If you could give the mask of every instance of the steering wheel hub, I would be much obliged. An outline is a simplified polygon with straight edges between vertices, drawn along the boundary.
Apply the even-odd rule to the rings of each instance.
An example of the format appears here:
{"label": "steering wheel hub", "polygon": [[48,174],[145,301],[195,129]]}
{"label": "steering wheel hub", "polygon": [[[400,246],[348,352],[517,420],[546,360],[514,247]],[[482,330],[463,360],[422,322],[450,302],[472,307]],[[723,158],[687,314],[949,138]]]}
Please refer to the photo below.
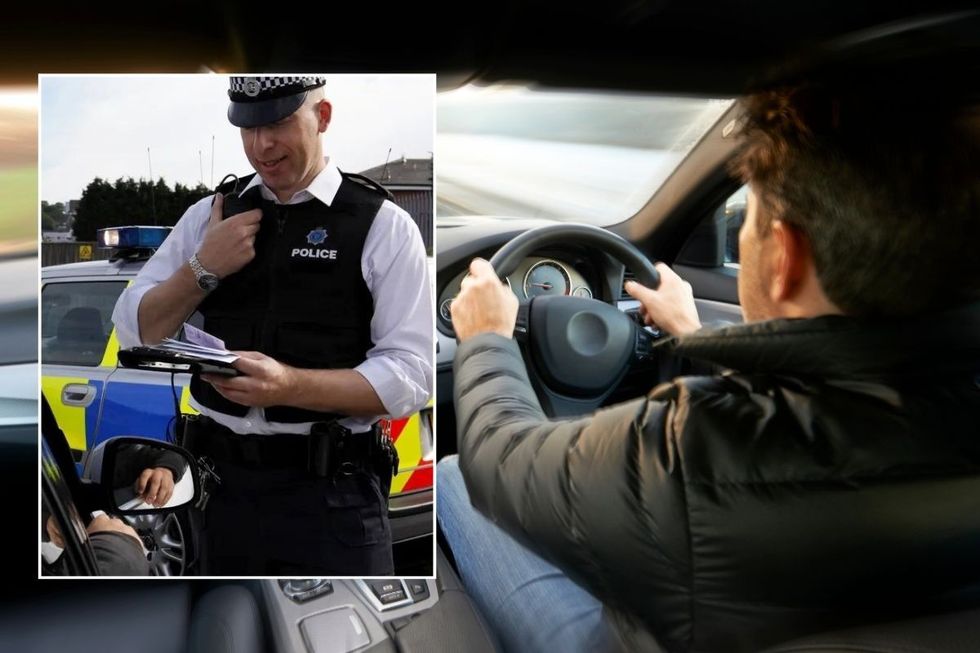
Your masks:
{"label": "steering wheel hub", "polygon": [[569,344],[573,351],[584,357],[593,357],[605,350],[610,340],[609,328],[603,320],[593,312],[582,311],[573,315],[569,321],[566,332]]}
{"label": "steering wheel hub", "polygon": [[541,296],[533,299],[529,309],[531,351],[536,370],[550,387],[571,396],[588,397],[608,389],[620,380],[633,353],[635,340],[633,323],[614,307],[591,299],[563,296]]}

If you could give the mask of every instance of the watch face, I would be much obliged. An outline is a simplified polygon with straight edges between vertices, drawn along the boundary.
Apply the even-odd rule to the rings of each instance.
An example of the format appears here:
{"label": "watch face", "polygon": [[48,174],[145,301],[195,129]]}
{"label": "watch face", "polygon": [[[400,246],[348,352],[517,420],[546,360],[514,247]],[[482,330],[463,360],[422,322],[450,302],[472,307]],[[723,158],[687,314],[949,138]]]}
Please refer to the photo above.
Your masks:
{"label": "watch face", "polygon": [[219,278],[213,274],[207,274],[207,273],[200,276],[196,281],[201,289],[209,292],[215,289],[218,285]]}

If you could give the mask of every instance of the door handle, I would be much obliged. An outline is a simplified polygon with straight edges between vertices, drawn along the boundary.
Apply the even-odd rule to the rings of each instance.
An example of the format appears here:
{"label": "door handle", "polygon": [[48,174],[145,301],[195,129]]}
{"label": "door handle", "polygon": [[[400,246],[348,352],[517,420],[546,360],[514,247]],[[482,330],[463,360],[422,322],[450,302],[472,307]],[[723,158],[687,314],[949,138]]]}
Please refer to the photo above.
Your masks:
{"label": "door handle", "polygon": [[90,385],[73,383],[65,385],[62,390],[61,397],[63,404],[73,406],[88,407],[93,401],[96,395],[96,388]]}

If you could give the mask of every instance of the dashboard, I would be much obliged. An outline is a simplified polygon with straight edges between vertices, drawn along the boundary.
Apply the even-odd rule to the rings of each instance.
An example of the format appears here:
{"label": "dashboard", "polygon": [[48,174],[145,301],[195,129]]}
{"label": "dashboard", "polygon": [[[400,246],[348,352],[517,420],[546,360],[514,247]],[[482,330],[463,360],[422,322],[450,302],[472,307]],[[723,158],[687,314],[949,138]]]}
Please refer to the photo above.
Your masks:
{"label": "dashboard", "polygon": [[[437,393],[439,403],[451,402],[452,395],[451,372],[456,343],[449,310],[472,259],[478,256],[489,260],[498,249],[514,238],[531,229],[556,224],[553,220],[488,216],[439,217],[435,224],[439,252],[436,260],[437,334]],[[623,293],[623,284],[628,272],[623,264],[606,253],[568,242],[555,244],[531,253],[507,279],[512,292],[523,302],[536,295],[545,294],[587,295],[631,313],[637,311],[639,303]],[[716,294],[713,298],[710,294],[707,298],[695,298],[701,321],[741,322],[741,308]],[[709,285],[703,271],[692,267],[675,266],[675,270],[685,278],[702,280],[706,289]],[[734,276],[730,285],[734,291]]]}
{"label": "dashboard", "polygon": [[[436,335],[436,379],[438,415],[437,458],[455,453],[457,427],[454,406],[453,366],[457,345],[449,311],[474,256],[489,260],[506,243],[531,229],[556,224],[550,220],[485,216],[439,217],[435,224],[439,252],[436,261],[437,330]],[[530,253],[507,279],[510,289],[522,303],[540,294],[590,295],[595,299],[630,314],[638,312],[639,302],[624,294],[623,284],[628,272],[623,263],[602,251],[570,241],[553,243]],[[677,376],[669,356],[659,356],[634,365],[610,397],[609,402],[631,398],[648,391],[653,381]],[[695,301],[702,321],[740,322],[740,311],[737,305],[699,297]],[[676,267],[680,275],[696,277],[702,270]]]}

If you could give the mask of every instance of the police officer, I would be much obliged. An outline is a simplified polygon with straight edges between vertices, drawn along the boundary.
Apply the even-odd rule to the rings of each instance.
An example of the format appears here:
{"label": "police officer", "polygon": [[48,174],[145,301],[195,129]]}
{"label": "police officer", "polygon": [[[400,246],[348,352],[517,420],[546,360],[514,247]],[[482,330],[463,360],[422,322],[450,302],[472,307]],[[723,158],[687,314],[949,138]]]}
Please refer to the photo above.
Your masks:
{"label": "police officer", "polygon": [[319,575],[385,575],[393,572],[387,497],[396,456],[376,425],[380,415],[403,416],[423,408],[432,385],[433,313],[422,237],[408,214],[391,202],[386,191],[363,178],[342,172],[323,152],[320,136],[330,124],[332,106],[324,97],[323,76],[231,77],[228,120],[240,129],[244,151],[256,174],[221,186],[218,193],[191,206],[118,302],[113,317],[121,346],[154,343],[175,333],[194,310],[203,314],[204,328],[239,354],[237,377],[195,376],[191,384],[192,403],[203,415],[186,423],[185,445],[214,461],[220,483],[213,487],[206,506],[202,574]]}

